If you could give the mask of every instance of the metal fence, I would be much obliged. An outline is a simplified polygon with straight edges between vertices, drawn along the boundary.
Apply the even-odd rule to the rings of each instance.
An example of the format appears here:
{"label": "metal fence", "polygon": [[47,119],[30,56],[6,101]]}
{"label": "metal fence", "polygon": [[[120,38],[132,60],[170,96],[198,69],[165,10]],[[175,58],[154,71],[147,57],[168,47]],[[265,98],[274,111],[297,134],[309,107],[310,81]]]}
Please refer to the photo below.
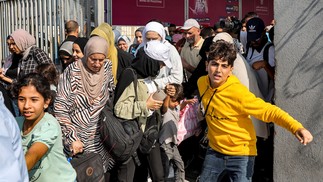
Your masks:
{"label": "metal fence", "polygon": [[95,26],[104,21],[104,0],[0,0],[0,61],[10,54],[6,42],[7,36],[17,29],[24,29],[32,34],[36,38],[37,46],[43,49],[57,63],[59,44],[65,39],[64,23],[69,20],[74,20],[78,22],[80,26],[80,36],[88,36],[90,33],[91,27]]}

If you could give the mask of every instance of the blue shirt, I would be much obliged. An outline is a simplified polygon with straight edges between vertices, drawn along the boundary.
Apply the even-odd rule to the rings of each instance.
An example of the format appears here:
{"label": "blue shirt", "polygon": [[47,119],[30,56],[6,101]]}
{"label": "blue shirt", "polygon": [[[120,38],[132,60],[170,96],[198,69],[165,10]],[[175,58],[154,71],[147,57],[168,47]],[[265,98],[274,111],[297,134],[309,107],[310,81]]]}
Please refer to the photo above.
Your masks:
{"label": "blue shirt", "polygon": [[27,168],[23,151],[22,147],[22,143],[21,139],[20,130],[15,119],[8,109],[4,106],[4,99],[1,92],[0,93],[0,152],[1,150],[0,159],[1,163],[0,168],[0,181],[21,182],[27,182],[29,181]]}

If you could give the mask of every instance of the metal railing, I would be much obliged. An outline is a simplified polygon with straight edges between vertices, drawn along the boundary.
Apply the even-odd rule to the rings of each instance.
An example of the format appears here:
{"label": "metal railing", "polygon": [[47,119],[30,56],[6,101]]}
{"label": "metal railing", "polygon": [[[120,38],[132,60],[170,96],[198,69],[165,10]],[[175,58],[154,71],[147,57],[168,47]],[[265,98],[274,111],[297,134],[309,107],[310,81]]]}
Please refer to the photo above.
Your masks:
{"label": "metal railing", "polygon": [[36,38],[37,46],[46,51],[56,64],[57,62],[59,45],[65,38],[64,23],[69,20],[74,20],[78,22],[80,26],[80,36],[88,36],[90,33],[91,27],[96,26],[103,21],[104,13],[104,0],[0,0],[0,61],[10,54],[6,42],[7,36],[17,29],[24,29]]}

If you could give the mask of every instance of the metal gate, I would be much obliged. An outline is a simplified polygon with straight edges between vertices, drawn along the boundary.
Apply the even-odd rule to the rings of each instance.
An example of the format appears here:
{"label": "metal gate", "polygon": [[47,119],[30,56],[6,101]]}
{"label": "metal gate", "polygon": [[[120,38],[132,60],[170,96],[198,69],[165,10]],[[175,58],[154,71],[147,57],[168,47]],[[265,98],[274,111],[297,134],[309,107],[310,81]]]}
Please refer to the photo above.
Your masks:
{"label": "metal gate", "polygon": [[0,0],[0,61],[10,54],[6,42],[7,36],[17,29],[24,29],[34,36],[36,38],[37,46],[41,48],[57,63],[59,45],[65,38],[64,23],[69,20],[74,20],[78,22],[80,26],[80,36],[88,36],[90,33],[91,27],[96,26],[104,21],[104,0],[28,0]]}

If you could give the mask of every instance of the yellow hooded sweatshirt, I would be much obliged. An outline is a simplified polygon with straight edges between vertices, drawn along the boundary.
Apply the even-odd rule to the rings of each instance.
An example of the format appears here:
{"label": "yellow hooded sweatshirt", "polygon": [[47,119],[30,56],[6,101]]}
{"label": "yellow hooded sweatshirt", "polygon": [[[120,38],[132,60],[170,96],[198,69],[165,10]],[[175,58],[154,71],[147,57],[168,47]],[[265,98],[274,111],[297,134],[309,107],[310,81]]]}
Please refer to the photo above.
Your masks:
{"label": "yellow hooded sweatshirt", "polygon": [[243,85],[239,81],[234,75],[230,76],[225,83],[217,88],[211,88],[208,76],[207,75],[202,77],[198,80],[198,87],[200,95],[204,95],[201,101],[205,109],[211,98],[212,99],[205,115],[208,127],[209,146],[216,151],[226,155],[247,156],[253,156],[257,155],[256,142],[256,135],[253,124],[249,116],[249,114],[260,120],[267,122],[273,122],[285,128],[294,134],[298,129],[303,128],[302,124],[293,118],[287,113],[278,107],[266,102],[259,98],[258,98]]}

